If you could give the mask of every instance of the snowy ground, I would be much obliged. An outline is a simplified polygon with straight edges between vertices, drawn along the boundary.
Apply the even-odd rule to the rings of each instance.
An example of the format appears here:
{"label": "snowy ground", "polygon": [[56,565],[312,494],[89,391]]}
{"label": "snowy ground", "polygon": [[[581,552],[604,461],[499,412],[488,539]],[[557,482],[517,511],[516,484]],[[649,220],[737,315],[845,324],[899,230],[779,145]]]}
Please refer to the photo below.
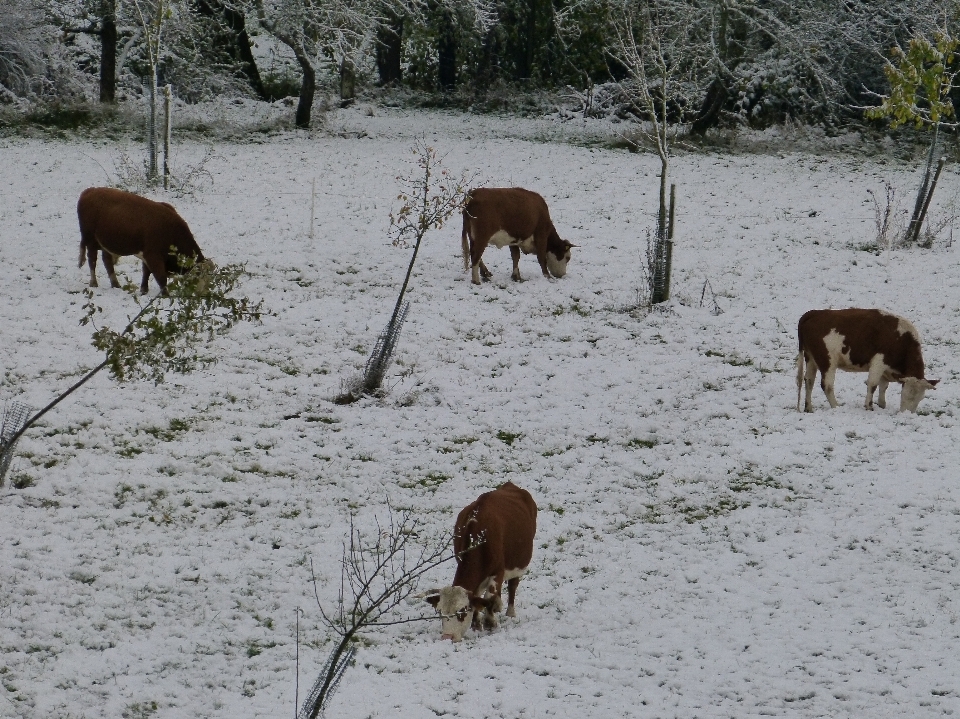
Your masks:
{"label": "snowy ground", "polygon": [[[391,506],[415,510],[433,531],[449,530],[459,508],[507,479],[530,490],[541,509],[534,562],[518,593],[518,619],[455,646],[439,640],[439,621],[370,632],[327,713],[339,717],[559,717],[930,716],[960,711],[958,534],[960,261],[951,247],[873,254],[856,248],[874,238],[870,190],[889,177],[906,198],[915,190],[917,167],[831,154],[681,154],[672,173],[680,189],[673,297],[668,310],[644,316],[624,311],[640,282],[640,255],[657,193],[656,158],[562,142],[577,136],[570,124],[432,114],[349,111],[330,118],[340,136],[294,134],[249,144],[215,146],[214,185],[193,197],[173,200],[209,257],[248,263],[247,296],[263,299],[275,314],[220,341],[218,366],[156,386],[95,379],[25,437],[11,474],[34,485],[0,490],[0,717],[274,717],[294,714],[296,608],[301,607],[301,696],[328,655],[310,580],[310,559],[320,577],[319,597],[329,608],[336,598],[338,562],[351,511],[366,529]],[[0,339],[1,395],[41,406],[100,360],[79,321],[87,272],[77,268],[76,198],[83,187],[106,184],[119,150],[108,142],[0,140]],[[495,281],[475,288],[461,269],[458,221],[429,236],[421,252],[388,399],[338,407],[328,400],[363,363],[391,309],[410,251],[391,247],[386,231],[398,173],[408,171],[412,138],[421,132],[445,154],[447,168],[477,170],[488,185],[523,185],[545,195],[561,235],[578,244],[566,279],[547,282],[531,256],[520,260],[524,283],[511,283],[507,251],[487,251]],[[887,410],[863,411],[864,375],[838,376],[839,409],[830,411],[818,387],[814,415],[795,412],[796,321],[807,308],[881,306],[911,318],[923,335],[928,376],[943,380],[914,414],[897,415],[898,389]],[[96,296],[114,328],[133,312],[129,296],[102,286]],[[310,181],[317,180],[316,237],[309,238]],[[205,154],[201,145],[185,145],[174,160],[187,165]],[[949,198],[959,185],[951,172],[937,192]],[[708,278],[723,314],[714,315],[711,293],[699,304]],[[449,564],[424,586],[450,582]],[[119,266],[136,278],[138,266],[128,258]]]}

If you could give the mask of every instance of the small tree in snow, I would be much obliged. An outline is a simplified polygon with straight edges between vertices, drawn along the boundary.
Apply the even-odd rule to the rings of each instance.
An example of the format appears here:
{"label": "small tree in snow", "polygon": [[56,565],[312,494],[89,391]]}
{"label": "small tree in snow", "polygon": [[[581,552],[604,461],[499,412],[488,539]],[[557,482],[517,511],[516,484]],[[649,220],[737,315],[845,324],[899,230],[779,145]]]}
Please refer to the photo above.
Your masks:
{"label": "small tree in snow", "polygon": [[377,521],[375,533],[366,534],[356,527],[351,516],[348,539],[343,547],[338,598],[335,610],[327,613],[317,593],[316,599],[324,623],[339,639],[298,715],[300,719],[317,719],[353,657],[355,651],[354,644],[360,632],[371,628],[433,620],[434,616],[405,617],[397,612],[417,590],[419,579],[454,556],[448,551],[453,537],[448,534],[423,537],[423,524],[407,511],[395,516],[391,510],[386,526]]}
{"label": "small tree in snow", "polygon": [[882,100],[880,106],[866,109],[865,116],[870,119],[890,118],[892,128],[911,123],[918,128],[931,128],[933,133],[925,170],[905,239],[907,243],[916,242],[945,160],[941,158],[935,175],[933,175],[933,163],[941,126],[956,128],[958,124],[950,94],[957,86],[956,81],[960,68],[960,59],[957,55],[960,39],[955,38],[945,31],[934,33],[933,41],[918,35],[910,40],[906,50],[898,45],[891,52],[893,62],[887,62],[883,69],[892,90],[889,95],[870,94]]}
{"label": "small tree in snow", "polygon": [[696,46],[690,39],[692,17],[686,4],[669,0],[614,0],[611,15],[611,41],[607,49],[610,59],[626,70],[628,81],[622,83],[623,90],[639,108],[649,129],[643,132],[654,144],[661,166],[658,216],[654,254],[656,258],[651,287],[664,288],[649,298],[653,303],[664,301],[668,292],[667,279],[668,205],[669,165],[676,124],[682,121],[684,108],[693,106],[708,76],[707,59],[694,52]]}
{"label": "small tree in snow", "polygon": [[[0,440],[0,466],[9,465],[9,457],[20,437],[43,416],[105,368],[117,382],[147,379],[160,384],[168,372],[184,373],[216,363],[215,355],[203,352],[207,343],[242,321],[259,321],[262,313],[262,302],[254,303],[246,298],[232,296],[240,279],[246,273],[241,265],[230,265],[217,268],[208,262],[203,262],[168,285],[169,297],[157,295],[147,301],[121,332],[97,326],[96,319],[103,309],[95,304],[93,290],[86,289],[85,314],[79,324],[94,326],[92,345],[106,354],[103,360],[41,410],[25,420],[19,430]],[[139,305],[141,300],[134,285],[128,282],[124,288]],[[180,262],[188,266],[193,259],[181,256]]]}
{"label": "small tree in snow", "polygon": [[461,210],[468,200],[467,191],[474,177],[466,171],[455,177],[442,167],[442,157],[421,137],[416,140],[411,152],[416,156],[416,167],[409,174],[396,177],[402,189],[397,199],[401,204],[400,208],[390,215],[394,246],[407,247],[412,242],[414,249],[390,321],[378,340],[367,362],[363,376],[357,381],[349,384],[346,389],[336,400],[340,403],[348,403],[379,391],[408,308],[404,298],[423,238],[430,229],[440,229],[453,214]]}

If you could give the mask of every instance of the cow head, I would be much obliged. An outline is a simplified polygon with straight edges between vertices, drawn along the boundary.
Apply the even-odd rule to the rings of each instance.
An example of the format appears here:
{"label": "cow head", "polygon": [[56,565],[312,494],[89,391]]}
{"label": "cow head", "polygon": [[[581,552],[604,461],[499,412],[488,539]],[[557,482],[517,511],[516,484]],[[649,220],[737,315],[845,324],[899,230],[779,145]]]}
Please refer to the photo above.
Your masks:
{"label": "cow head", "polygon": [[902,386],[900,411],[907,411],[916,412],[919,404],[928,389],[934,389],[939,380],[932,380],[920,379],[912,377],[907,377],[899,380]]}
{"label": "cow head", "polygon": [[486,599],[474,595],[462,587],[450,586],[442,589],[436,594],[426,597],[426,601],[432,605],[441,616],[442,639],[449,639],[454,642],[460,642],[472,622],[475,611],[489,610],[494,610],[494,603],[500,598],[493,596]]}
{"label": "cow head", "polygon": [[562,240],[557,237],[548,249],[546,255],[547,265],[548,269],[552,276],[559,278],[565,276],[567,269],[567,265],[571,257],[571,248],[577,246],[565,240]]}

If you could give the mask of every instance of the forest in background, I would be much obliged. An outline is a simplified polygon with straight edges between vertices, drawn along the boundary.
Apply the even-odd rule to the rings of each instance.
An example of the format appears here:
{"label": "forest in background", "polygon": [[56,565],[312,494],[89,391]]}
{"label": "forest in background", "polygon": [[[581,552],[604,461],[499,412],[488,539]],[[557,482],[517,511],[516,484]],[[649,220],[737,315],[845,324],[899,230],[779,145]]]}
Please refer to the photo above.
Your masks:
{"label": "forest in background", "polygon": [[0,0],[0,123],[10,125],[25,121],[80,123],[99,102],[107,106],[147,95],[151,86],[169,85],[180,102],[195,103],[216,97],[249,97],[269,102],[286,101],[296,126],[310,127],[317,97],[345,105],[383,88],[407,105],[461,107],[479,111],[522,110],[523,99],[545,94],[563,97],[575,113],[649,121],[652,110],[636,98],[657,97],[668,121],[699,135],[713,128],[744,126],[761,128],[786,121],[835,127],[864,123],[863,108],[876,105],[889,87],[883,71],[895,48],[905,48],[913,38],[948,34],[960,15],[958,3],[926,0],[479,0]]}

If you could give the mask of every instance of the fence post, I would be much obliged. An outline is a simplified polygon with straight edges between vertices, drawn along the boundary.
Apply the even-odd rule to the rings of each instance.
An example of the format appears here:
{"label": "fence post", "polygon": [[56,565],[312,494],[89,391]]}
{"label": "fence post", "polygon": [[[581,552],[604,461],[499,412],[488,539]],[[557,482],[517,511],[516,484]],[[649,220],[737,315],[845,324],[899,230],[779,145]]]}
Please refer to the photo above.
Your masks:
{"label": "fence post", "polygon": [[670,293],[672,269],[672,257],[674,230],[676,195],[676,184],[671,184],[668,227],[665,254],[665,274],[663,299],[666,301],[670,299]]}
{"label": "fence post", "polygon": [[915,242],[919,242],[919,235],[936,186],[947,158],[943,155],[939,160],[936,172],[930,185],[928,191],[917,219],[916,227],[914,231],[914,235],[912,239]]}
{"label": "fence post", "polygon": [[169,161],[171,138],[171,111],[172,89],[170,84],[164,85],[164,144],[163,173],[163,182],[164,190],[169,189],[170,164]]}
{"label": "fence post", "polygon": [[149,78],[148,98],[149,102],[148,123],[148,149],[149,163],[148,172],[150,183],[155,182],[158,176],[157,158],[156,119],[156,73],[152,69]]}
{"label": "fence post", "polygon": [[310,240],[314,238],[315,205],[315,198],[316,178],[314,177],[312,181],[311,200],[310,222],[309,235]]}

